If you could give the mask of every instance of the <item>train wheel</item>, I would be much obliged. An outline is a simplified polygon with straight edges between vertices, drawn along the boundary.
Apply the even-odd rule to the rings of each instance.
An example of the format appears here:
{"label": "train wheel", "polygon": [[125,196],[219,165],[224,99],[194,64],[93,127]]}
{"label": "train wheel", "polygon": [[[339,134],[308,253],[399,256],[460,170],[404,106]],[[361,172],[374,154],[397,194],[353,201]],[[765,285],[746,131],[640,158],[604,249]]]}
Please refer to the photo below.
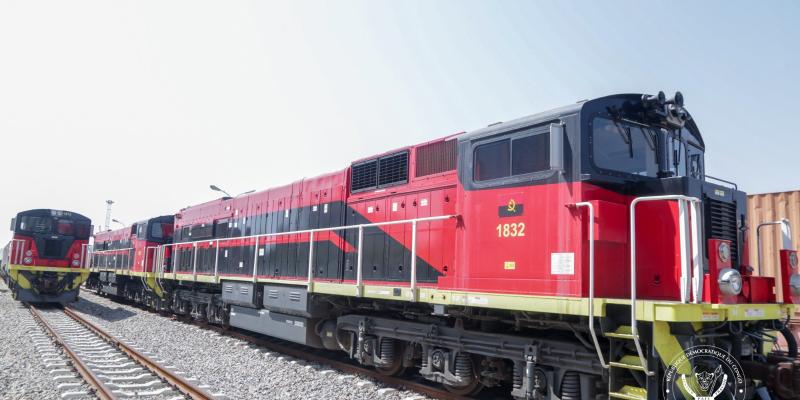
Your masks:
{"label": "train wheel", "polygon": [[382,338],[380,344],[380,356],[382,360],[387,360],[386,364],[374,366],[380,374],[387,376],[397,376],[401,375],[405,372],[405,368],[403,365],[403,357],[405,350],[405,346],[403,342],[389,338]]}
{"label": "train wheel", "polygon": [[446,390],[460,396],[473,396],[479,393],[484,387],[479,378],[474,357],[472,357],[468,354],[464,353],[460,353],[456,356],[455,363],[455,375],[468,382],[458,386],[447,384],[443,384]]}
{"label": "train wheel", "polygon": [[447,384],[443,384],[443,385],[447,391],[460,396],[470,397],[476,395],[481,392],[484,387],[482,383],[477,378],[471,383],[467,385],[463,386],[454,386]]}

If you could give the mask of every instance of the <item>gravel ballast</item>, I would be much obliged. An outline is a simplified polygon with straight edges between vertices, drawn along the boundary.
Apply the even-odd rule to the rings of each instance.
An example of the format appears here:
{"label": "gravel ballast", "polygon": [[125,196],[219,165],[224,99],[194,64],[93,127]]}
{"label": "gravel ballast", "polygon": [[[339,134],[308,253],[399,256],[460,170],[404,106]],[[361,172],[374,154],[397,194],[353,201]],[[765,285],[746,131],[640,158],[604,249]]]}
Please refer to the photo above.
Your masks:
{"label": "gravel ballast", "polygon": [[[63,398],[94,398],[88,386],[76,375],[67,362],[67,358],[45,333],[44,329],[38,324],[28,309],[21,303],[12,299],[10,292],[4,282],[0,279],[0,399],[59,399],[66,393],[72,392],[76,396],[67,396]],[[53,366],[62,363],[67,364],[61,368]],[[50,373],[56,369],[64,371],[60,373]],[[58,376],[69,377],[65,379],[57,378]]]}
{"label": "gravel ballast", "polygon": [[222,394],[231,399],[376,399],[397,400],[427,398],[414,392],[390,389],[366,378],[334,370],[328,366],[310,363],[253,346],[243,341],[222,336],[212,331],[200,328],[134,307],[114,302],[106,298],[82,290],[81,298],[72,308],[111,333],[125,339],[157,357],[163,362],[213,388],[216,393]]}

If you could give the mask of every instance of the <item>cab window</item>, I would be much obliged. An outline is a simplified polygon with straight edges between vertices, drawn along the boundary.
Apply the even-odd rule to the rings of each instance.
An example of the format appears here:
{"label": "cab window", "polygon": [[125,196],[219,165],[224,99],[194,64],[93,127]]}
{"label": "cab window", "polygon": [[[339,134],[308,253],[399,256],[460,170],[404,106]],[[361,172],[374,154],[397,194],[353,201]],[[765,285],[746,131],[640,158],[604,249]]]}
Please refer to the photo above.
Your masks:
{"label": "cab window", "polygon": [[68,236],[72,236],[73,234],[73,225],[70,221],[66,220],[60,220],[56,222],[56,233],[60,235]]}
{"label": "cab window", "polygon": [[687,170],[685,175],[696,179],[703,179],[704,175],[704,166],[703,151],[692,143],[690,142],[687,146],[687,161],[686,166]]}
{"label": "cab window", "polygon": [[550,170],[549,150],[549,134],[542,133],[501,140],[477,146],[474,153],[474,164],[473,177],[476,182],[485,181]]}
{"label": "cab window", "polygon": [[151,237],[153,239],[163,239],[164,237],[164,232],[162,226],[164,224],[158,223],[152,223],[151,225],[150,223]]}
{"label": "cab window", "polygon": [[545,134],[538,134],[512,140],[512,175],[519,175],[548,170],[550,166],[549,153],[549,135]]}
{"label": "cab window", "polygon": [[475,151],[474,174],[475,181],[484,181],[502,178],[510,176],[510,139],[503,140],[478,146]]}
{"label": "cab window", "polygon": [[658,170],[658,164],[656,156],[657,141],[655,132],[631,123],[615,121],[605,117],[598,117],[593,120],[592,133],[592,157],[595,165],[603,169],[637,175],[656,177]]}
{"label": "cab window", "polygon": [[82,240],[88,239],[91,236],[92,226],[88,224],[76,223],[74,226],[74,235],[77,239]]}
{"label": "cab window", "polygon": [[28,232],[37,233],[51,233],[53,220],[49,217],[27,216],[20,217],[19,230]]}

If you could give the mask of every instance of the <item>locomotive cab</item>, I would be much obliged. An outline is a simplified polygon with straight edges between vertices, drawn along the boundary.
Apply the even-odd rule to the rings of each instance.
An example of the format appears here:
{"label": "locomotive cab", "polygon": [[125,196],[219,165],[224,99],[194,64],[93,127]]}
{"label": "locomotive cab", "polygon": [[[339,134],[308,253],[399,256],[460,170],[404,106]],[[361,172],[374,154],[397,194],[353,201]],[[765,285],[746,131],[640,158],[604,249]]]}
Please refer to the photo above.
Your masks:
{"label": "locomotive cab", "polygon": [[[475,131],[459,138],[459,178],[462,184],[464,201],[460,205],[466,231],[459,246],[469,261],[485,267],[464,272],[465,286],[478,285],[487,289],[509,289],[522,294],[586,297],[590,289],[588,233],[574,204],[589,201],[595,209],[594,259],[602,275],[630,279],[630,252],[634,252],[638,298],[673,301],[685,300],[693,291],[702,301],[720,303],[776,302],[774,287],[780,293],[782,284],[773,277],[754,277],[754,267],[748,265],[746,195],[735,184],[709,176],[705,171],[705,144],[696,124],[684,107],[681,93],[668,101],[662,93],[656,96],[634,94],[603,97]],[[613,298],[631,298],[631,287],[606,280],[596,280],[597,296]],[[687,283],[687,265],[695,265],[704,276]],[[635,224],[631,227],[631,204],[637,202]],[[501,248],[503,252],[485,252],[485,248]],[[692,227],[703,230],[692,237]]]}
{"label": "locomotive cab", "polygon": [[[747,221],[746,195],[733,183],[711,177],[705,172],[705,144],[697,125],[683,105],[683,96],[627,94],[603,97],[477,130],[459,137],[459,210],[463,232],[458,236],[457,253],[463,255],[455,281],[467,290],[483,292],[466,298],[466,305],[491,306],[496,300],[491,293],[512,293],[520,297],[503,298],[503,305],[559,315],[566,313],[588,315],[586,336],[592,340],[606,377],[610,397],[632,399],[654,398],[667,386],[650,380],[693,346],[704,344],[726,349],[738,360],[749,379],[761,382],[781,398],[799,398],[790,384],[775,381],[772,377],[785,372],[788,381],[800,382],[800,365],[791,361],[796,355],[796,341],[783,324],[798,303],[800,275],[792,262],[797,252],[783,250],[779,276],[760,276],[749,262],[746,232],[764,221]],[[777,365],[767,356],[779,336],[785,337],[789,350]]]}
{"label": "locomotive cab", "polygon": [[[582,139],[585,149],[582,153],[581,180],[624,197],[620,199],[600,198],[611,203],[627,205],[635,198],[658,196],[682,196],[698,200],[696,222],[701,229],[697,262],[704,276],[693,289],[702,301],[717,303],[776,303],[775,291],[780,294],[782,285],[773,277],[753,276],[756,269],[748,264],[747,230],[750,225],[746,212],[746,193],[739,190],[736,184],[707,175],[705,171],[705,143],[694,120],[684,107],[681,93],[668,101],[661,92],[658,96],[613,96],[588,102],[581,112]],[[679,203],[662,201],[638,205],[635,230],[637,251],[638,290],[642,297],[667,300],[680,300],[681,282],[681,261],[692,256],[682,254],[677,238],[688,236],[692,218],[689,204],[683,212]],[[792,304],[789,290],[784,300]]]}

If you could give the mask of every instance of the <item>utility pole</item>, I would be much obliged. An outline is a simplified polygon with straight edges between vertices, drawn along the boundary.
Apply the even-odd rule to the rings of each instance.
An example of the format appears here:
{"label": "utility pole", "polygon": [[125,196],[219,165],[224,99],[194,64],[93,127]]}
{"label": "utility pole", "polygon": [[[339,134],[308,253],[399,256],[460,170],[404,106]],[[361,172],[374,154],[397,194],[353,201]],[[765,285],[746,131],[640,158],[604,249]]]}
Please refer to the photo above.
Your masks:
{"label": "utility pole", "polygon": [[112,205],[115,203],[111,200],[106,200],[107,206],[106,214],[105,219],[105,229],[106,231],[110,230],[111,217],[111,213]]}

